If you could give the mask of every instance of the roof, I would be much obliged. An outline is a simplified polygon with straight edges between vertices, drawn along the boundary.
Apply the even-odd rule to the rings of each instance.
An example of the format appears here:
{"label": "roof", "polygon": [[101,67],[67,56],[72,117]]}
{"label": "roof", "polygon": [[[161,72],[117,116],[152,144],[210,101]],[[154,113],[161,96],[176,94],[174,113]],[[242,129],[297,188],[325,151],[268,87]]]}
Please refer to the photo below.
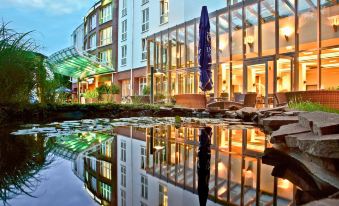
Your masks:
{"label": "roof", "polygon": [[95,55],[92,55],[86,52],[81,52],[74,47],[69,47],[53,54],[47,59],[47,63],[53,72],[68,76],[75,78],[84,78],[90,76],[101,74],[108,73],[115,71],[112,65],[104,62],[100,62]]}

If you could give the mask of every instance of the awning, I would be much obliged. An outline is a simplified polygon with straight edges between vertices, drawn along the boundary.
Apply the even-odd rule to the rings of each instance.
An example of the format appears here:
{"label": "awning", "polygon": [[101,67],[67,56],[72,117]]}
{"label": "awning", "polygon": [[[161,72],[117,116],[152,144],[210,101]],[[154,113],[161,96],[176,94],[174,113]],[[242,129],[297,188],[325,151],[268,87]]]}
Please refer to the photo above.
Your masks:
{"label": "awning", "polygon": [[68,76],[75,78],[85,78],[85,77],[113,72],[115,71],[112,65],[104,62],[100,62],[98,58],[94,55],[92,55],[86,52],[82,52],[78,51],[75,47],[71,47],[64,49],[55,53],[48,58],[47,61],[48,66],[52,69],[53,72]]}

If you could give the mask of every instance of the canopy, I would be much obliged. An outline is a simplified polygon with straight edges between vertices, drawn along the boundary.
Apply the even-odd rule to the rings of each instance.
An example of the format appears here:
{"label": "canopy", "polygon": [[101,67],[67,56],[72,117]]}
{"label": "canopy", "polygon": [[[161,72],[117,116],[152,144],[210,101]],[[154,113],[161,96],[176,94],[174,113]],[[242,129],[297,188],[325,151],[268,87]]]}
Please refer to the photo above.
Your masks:
{"label": "canopy", "polygon": [[53,54],[47,60],[47,65],[51,68],[53,72],[68,76],[75,78],[82,78],[90,76],[95,75],[113,72],[114,68],[108,63],[100,62],[95,55],[92,55],[86,52],[81,52],[74,47],[69,47]]}

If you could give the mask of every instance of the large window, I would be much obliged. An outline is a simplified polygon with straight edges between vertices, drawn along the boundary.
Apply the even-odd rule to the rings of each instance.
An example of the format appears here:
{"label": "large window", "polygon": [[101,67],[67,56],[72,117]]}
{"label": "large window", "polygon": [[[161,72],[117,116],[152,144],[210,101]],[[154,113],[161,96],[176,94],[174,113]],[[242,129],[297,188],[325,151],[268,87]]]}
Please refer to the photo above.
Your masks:
{"label": "large window", "polygon": [[142,5],[143,5],[149,2],[149,0],[142,0]]}
{"label": "large window", "polygon": [[127,0],[122,0],[122,15],[121,13],[122,17],[123,17],[127,15]]}
{"label": "large window", "polygon": [[106,161],[101,161],[101,165],[100,170],[102,176],[110,180],[111,180],[112,176],[111,178],[111,163],[105,162]]}
{"label": "large window", "polygon": [[166,186],[159,184],[159,206],[167,206],[168,204],[168,195],[167,192],[168,194],[167,190],[168,192],[167,186]]}
{"label": "large window", "polygon": [[127,45],[123,45],[121,48],[121,53],[122,51],[121,56],[121,65],[126,65],[127,63]]}
{"label": "large window", "polygon": [[145,199],[148,199],[148,181],[147,176],[141,175],[141,197]]}
{"label": "large window", "polygon": [[108,185],[104,183],[101,183],[101,193],[104,199],[110,201],[111,201],[112,191],[112,190],[111,186]]}
{"label": "large window", "polygon": [[144,38],[142,40],[142,61],[147,59],[147,40],[148,39]]}
{"label": "large window", "polygon": [[168,0],[160,0],[160,24],[163,24],[168,22],[168,10],[169,6],[168,4]]}
{"label": "large window", "polygon": [[112,4],[110,4],[101,9],[100,14],[100,24],[104,23],[108,21],[112,20]]}
{"label": "large window", "polygon": [[100,31],[100,46],[104,46],[112,43],[112,27],[107,27],[109,28],[106,28]]}
{"label": "large window", "polygon": [[121,36],[122,41],[125,41],[127,38],[127,20],[123,20],[125,21],[122,21],[122,38]]}
{"label": "large window", "polygon": [[96,27],[97,23],[97,15],[95,14],[91,17],[90,26],[90,30],[92,30]]}
{"label": "large window", "polygon": [[106,157],[111,157],[111,151],[112,153],[111,148],[111,142],[106,142],[102,144],[101,147],[101,155],[105,156]]}
{"label": "large window", "polygon": [[105,64],[111,64],[112,62],[112,50],[110,49],[107,50],[102,52],[99,52],[99,56],[100,62],[104,63]]}
{"label": "large window", "polygon": [[123,162],[126,162],[126,142],[125,141],[121,141],[121,156],[120,160]]}
{"label": "large window", "polygon": [[91,179],[91,188],[95,191],[97,191],[97,182],[96,178],[92,176]]}
{"label": "large window", "polygon": [[126,187],[126,167],[122,165],[121,166],[121,186]]}
{"label": "large window", "polygon": [[89,43],[89,49],[95,49],[97,45],[96,42],[96,37],[97,39],[96,34],[94,34],[90,36]]}
{"label": "large window", "polygon": [[121,190],[121,206],[126,206],[126,192],[123,190]]}
{"label": "large window", "polygon": [[[141,148],[141,169],[145,169],[146,167],[146,149],[143,145]],[[146,82],[146,78],[140,78],[141,81],[141,79],[145,80],[145,84]]]}
{"label": "large window", "polygon": [[142,32],[148,31],[149,29],[149,8],[145,8],[147,9],[142,10]]}

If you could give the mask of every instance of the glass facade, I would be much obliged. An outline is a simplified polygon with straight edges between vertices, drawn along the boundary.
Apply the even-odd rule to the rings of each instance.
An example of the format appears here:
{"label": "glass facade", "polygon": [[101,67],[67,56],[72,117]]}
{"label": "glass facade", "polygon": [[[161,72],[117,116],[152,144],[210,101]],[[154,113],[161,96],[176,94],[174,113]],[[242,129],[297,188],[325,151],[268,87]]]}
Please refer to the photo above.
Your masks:
{"label": "glass facade", "polygon": [[[259,103],[269,103],[269,98],[275,92],[300,91],[317,90],[321,89],[330,90],[338,88],[339,84],[335,79],[339,78],[339,34],[336,23],[339,19],[339,1],[295,0],[280,1],[276,0],[256,0],[252,1],[227,1],[226,8],[210,13],[212,57],[212,68],[214,87],[209,93],[215,97],[225,97],[232,100],[235,93],[257,92]],[[197,62],[197,51],[199,36],[199,17],[148,37],[149,47],[148,73],[154,68],[154,94],[160,93],[169,98],[177,94],[203,93],[199,88],[199,66]],[[157,75],[160,70],[162,75],[160,79]],[[165,86],[160,86],[165,82]]]}

